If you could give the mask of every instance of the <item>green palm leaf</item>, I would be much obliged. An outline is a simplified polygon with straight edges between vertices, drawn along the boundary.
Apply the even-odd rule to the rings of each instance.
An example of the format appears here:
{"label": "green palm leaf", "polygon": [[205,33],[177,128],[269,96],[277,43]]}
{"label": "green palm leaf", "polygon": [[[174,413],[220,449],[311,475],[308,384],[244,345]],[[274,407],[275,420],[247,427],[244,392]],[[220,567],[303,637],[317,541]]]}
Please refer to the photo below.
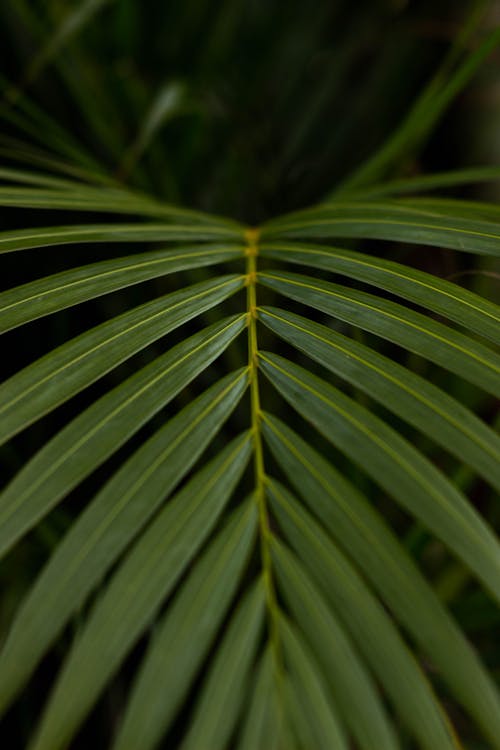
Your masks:
{"label": "green palm leaf", "polygon": [[41,449],[5,489],[1,496],[0,533],[0,548],[3,553],[82,479],[114,452],[150,418],[163,407],[215,359],[242,330],[246,321],[239,316],[226,320],[187,339],[102,397],[77,417]]}
{"label": "green palm leaf", "polygon": [[239,246],[224,246],[220,244],[214,245],[207,244],[141,254],[92,264],[53,275],[9,290],[0,295],[0,331],[4,332],[20,325],[77,304],[141,282],[171,274],[184,270],[219,263],[240,257],[243,251]]}
{"label": "green palm leaf", "polygon": [[500,356],[496,351],[428,317],[377,296],[335,284],[288,272],[266,272],[259,275],[263,284],[291,298],[320,310],[406,348],[469,380],[496,396],[500,396]]}
{"label": "green palm leaf", "polygon": [[142,348],[223,300],[243,287],[243,277],[225,277],[191,287],[146,304],[83,334],[31,365],[3,384],[0,392],[2,427],[0,442],[5,440],[88,385]]}
{"label": "green palm leaf", "polygon": [[[0,112],[6,130],[0,134],[1,269],[0,331],[12,352],[7,378],[0,384],[0,458],[6,469],[0,496],[0,554],[7,578],[20,559],[37,561],[14,588],[15,612],[0,616],[0,713],[22,711],[26,692],[38,715],[25,745],[32,750],[61,750],[87,742],[94,710],[119,696],[106,742],[114,750],[176,748],[183,750],[403,750],[460,750],[472,738],[500,750],[500,699],[493,656],[468,625],[452,596],[457,584],[497,622],[500,597],[500,547],[494,529],[500,480],[500,440],[494,425],[495,398],[500,397],[500,307],[482,294],[412,266],[408,248],[426,246],[489,274],[500,254],[500,208],[494,203],[425,195],[427,191],[498,178],[498,168],[482,167],[406,178],[397,168],[420,149],[448,105],[500,39],[497,30],[470,53],[465,51],[479,22],[475,11],[439,70],[393,135],[322,203],[270,219],[258,229],[196,207],[217,207],[211,191],[224,182],[224,163],[186,208],[184,179],[208,171],[194,150],[200,120],[210,127],[212,94],[203,99],[176,77],[162,83],[155,101],[137,71],[124,74],[135,82],[110,96],[109,71],[101,79],[75,37],[107,2],[91,0],[61,16],[51,35],[44,33],[44,16],[22,2],[11,11],[28,28],[36,52],[18,89],[9,88]],[[70,134],[24,92],[52,62],[56,83],[89,132]],[[167,146],[159,136],[180,89],[188,116]],[[269,186],[286,149],[297,150],[313,120],[306,112],[269,168]],[[31,696],[29,684],[47,664],[57,666],[44,695]],[[74,337],[70,322],[97,300],[91,322]],[[211,28],[218,42],[231,36],[232,14]],[[132,2],[113,14],[133,26]],[[326,102],[327,89],[317,88],[309,103]],[[128,107],[137,121],[120,122]]]}
{"label": "green palm leaf", "polygon": [[346,721],[352,734],[363,748],[370,748],[374,745],[390,749],[399,747],[371,677],[359,657],[349,637],[314,585],[286,549],[277,547],[275,551],[277,562],[277,576],[293,614],[313,649],[318,662],[323,665],[325,676],[334,699]]}
{"label": "green palm leaf", "polygon": [[500,728],[500,699],[495,685],[483,669],[473,651],[448,613],[414,565],[407,553],[379,515],[359,491],[292,430],[276,418],[264,415],[263,432],[276,460],[309,509],[321,523],[346,555],[352,559],[396,617],[437,666],[457,697],[485,729],[487,736],[496,737]]}
{"label": "green palm leaf", "polygon": [[293,736],[289,734],[284,741],[285,727],[283,713],[279,702],[273,658],[271,652],[265,651],[256,667],[253,684],[251,690],[251,702],[243,726],[237,750],[257,750],[267,744],[270,750],[278,750],[282,741],[287,747],[296,748]]}
{"label": "green palm leaf", "polygon": [[195,750],[203,744],[215,747],[222,747],[226,745],[242,708],[250,671],[257,649],[259,636],[264,622],[265,602],[261,585],[257,584],[245,596],[236,610],[212,667],[202,688],[199,702],[195,709],[190,727],[182,746],[183,750]]}
{"label": "green palm leaf", "polygon": [[38,579],[19,614],[10,639],[6,642],[2,656],[4,677],[0,704],[5,705],[12,697],[66,623],[134,537],[155,512],[164,499],[188,471],[216,434],[240,398],[247,384],[246,371],[224,378],[187,406],[139,449],[108,482],[86,508]]}
{"label": "green palm leaf", "polygon": [[291,723],[295,726],[299,739],[302,743],[311,742],[314,746],[322,749],[347,750],[347,741],[338,718],[331,698],[326,687],[324,680],[309,650],[285,619],[281,625],[281,632],[286,659],[290,666],[290,672],[285,691],[287,708],[290,715]]}
{"label": "green palm leaf", "polygon": [[407,442],[374,415],[330,385],[287,360],[269,353],[260,353],[262,370],[287,401],[305,417],[330,441],[353,459],[393,497],[447,543],[450,547],[480,578],[496,598],[500,601],[500,547],[494,536],[455,487]]}
{"label": "green palm leaf", "polygon": [[[262,372],[286,401],[409,512],[440,538],[498,598],[500,551],[492,532],[459,490],[388,422],[303,367],[312,360],[364,393],[465,463],[492,487],[500,488],[498,435],[472,411],[425,377],[358,341],[283,307],[257,306],[261,288],[357,326],[419,354],[492,394],[498,392],[500,361],[495,349],[424,314],[381,297],[383,289],[497,342],[498,306],[457,286],[393,262],[329,247],[265,241],[261,252],[268,262],[310,264],[369,283],[375,294],[272,268],[259,272],[257,232],[246,231],[244,251],[234,230],[215,228],[221,240],[191,244],[191,231],[163,235],[147,222],[128,236],[102,226],[89,239],[173,241],[185,244],[67,270],[4,292],[1,298],[4,330],[151,278],[247,260],[240,274],[212,275],[124,313],[66,342],[1,385],[4,441],[19,432],[161,337],[228,304],[235,313],[184,338],[155,360],[101,396],[42,447],[4,489],[1,500],[0,537],[4,552],[201,374],[248,328],[248,363],[242,362],[239,347],[231,351],[243,368],[224,377],[221,364],[210,388],[184,406],[123,462],[77,519],[26,597],[1,653],[1,706],[10,705],[57,636],[115,566],[67,658],[31,746],[54,750],[68,743],[133,646],[158,617],[158,631],[140,669],[114,746],[156,747],[186,702],[195,706],[181,747],[196,748],[207,738],[222,748],[235,736],[243,749],[257,747],[266,733],[272,746],[346,747],[350,735],[366,750],[373,744],[397,749],[396,714],[424,748],[459,747],[441,704],[419,667],[420,652],[413,653],[378,600],[377,595],[436,665],[450,689],[492,742],[500,736],[498,694],[492,681],[460,631],[382,519],[357,490],[291,429],[261,408],[261,398],[270,398]],[[261,322],[275,341],[282,339],[307,358],[300,366],[259,347]],[[302,500],[267,476],[267,446]],[[225,518],[240,491],[255,490],[226,527]],[[228,416],[252,430],[229,443]],[[219,440],[217,456],[206,464],[203,454],[212,441]],[[261,566],[263,577],[252,593],[243,594]],[[379,681],[390,700],[390,709],[383,705],[374,683]],[[54,239],[37,230],[29,246]],[[247,419],[240,399],[251,383]],[[253,477],[244,469],[253,450]],[[210,665],[206,679],[198,681],[206,660]],[[261,644],[264,613],[269,626]],[[247,286],[246,306],[238,293]],[[61,229],[64,243],[75,238]]]}
{"label": "green palm leaf", "polygon": [[210,546],[197,564],[169,612],[160,625],[145,659],[115,746],[117,750],[135,743],[146,749],[155,745],[170,725],[209,649],[231,602],[250,552],[257,528],[257,521],[253,504],[239,510]]}
{"label": "green palm leaf", "polygon": [[242,240],[242,232],[237,229],[222,227],[215,227],[209,221],[205,226],[186,224],[113,224],[67,226],[0,232],[0,253],[4,253],[41,247],[96,242],[112,243],[121,242],[165,242],[173,240]]}
{"label": "green palm leaf", "polygon": [[454,399],[430,383],[365,346],[332,331],[325,326],[311,323],[304,318],[276,308],[264,308],[259,311],[259,319],[279,336],[286,340],[331,371],[339,375],[421,430],[432,435],[432,439],[461,458],[465,456],[472,466],[500,491],[498,466],[500,462],[500,440],[497,434]]}
{"label": "green palm leaf", "polygon": [[392,202],[384,203],[355,201],[347,203],[334,203],[304,211],[271,221],[263,229],[264,240],[290,237],[297,238],[365,238],[430,245],[486,255],[499,256],[500,225],[498,221],[482,221],[480,209],[475,212],[480,218],[460,218],[459,207],[455,213],[448,207],[441,205],[441,210],[425,208],[425,204],[414,208],[403,202]]}
{"label": "green palm leaf", "polygon": [[[358,647],[362,652],[410,728],[425,748],[441,747],[446,748],[456,747],[451,729],[447,724],[446,719],[424,676],[384,611],[373,598],[360,577],[304,510],[298,509],[295,504],[291,507],[290,493],[279,492],[279,505],[273,504],[286,536],[297,552],[312,577],[337,613],[343,617]],[[276,499],[276,493],[271,490],[272,497]],[[274,545],[281,549],[279,542]]]}
{"label": "green palm leaf", "polygon": [[264,243],[261,252],[263,256],[290,263],[322,269],[333,273],[347,276],[414,302],[428,310],[439,314],[495,342],[500,344],[500,323],[498,306],[479,296],[442,279],[395,262],[352,251],[320,245],[310,245],[297,247],[293,244]]}
{"label": "green palm leaf", "polygon": [[[214,526],[240,477],[249,457],[249,440],[246,434],[234,444],[229,445],[221,454],[197,474],[163,510],[134,546],[130,554],[112,579],[106,593],[100,599],[62,674],[33,745],[34,748],[62,748],[97,698],[99,690],[151,620],[163,599],[171,590]],[[98,672],[100,683],[95,683]]]}

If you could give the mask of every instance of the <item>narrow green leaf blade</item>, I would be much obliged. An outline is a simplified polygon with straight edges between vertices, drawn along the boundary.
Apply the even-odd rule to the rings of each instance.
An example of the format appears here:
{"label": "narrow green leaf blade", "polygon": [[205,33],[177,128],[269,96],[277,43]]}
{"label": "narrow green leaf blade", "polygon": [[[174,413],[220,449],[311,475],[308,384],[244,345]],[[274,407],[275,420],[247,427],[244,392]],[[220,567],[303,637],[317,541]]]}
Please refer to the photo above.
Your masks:
{"label": "narrow green leaf blade", "polygon": [[410,651],[402,640],[391,619],[375,599],[354,569],[323,531],[301,507],[288,491],[274,482],[269,490],[273,511],[287,540],[294,549],[302,564],[319,587],[337,615],[346,625],[362,654],[387,692],[399,713],[425,750],[447,749],[457,750],[452,730],[431,688]]}
{"label": "narrow green leaf blade", "polygon": [[0,180],[12,183],[20,183],[24,185],[61,189],[72,188],[76,188],[87,184],[64,178],[55,176],[51,174],[16,168],[2,166],[0,169]]}
{"label": "narrow green leaf blade", "polygon": [[35,750],[61,750],[66,747],[72,736],[95,702],[107,682],[154,616],[162,602],[178,581],[181,575],[214,528],[245,468],[251,453],[251,440],[248,432],[234,441],[203,469],[199,471],[154,520],[139,539],[111,580],[109,585],[97,603],[80,637],[65,662],[31,747]]}
{"label": "narrow green leaf blade", "polygon": [[[71,174],[73,179],[55,177],[51,174],[33,172],[12,168],[0,168],[0,180],[23,185],[24,187],[0,186],[0,200],[2,204],[20,207],[58,209],[70,208],[97,211],[125,213],[132,215],[143,215],[183,223],[211,224],[227,228],[244,230],[243,225],[232,219],[172,204],[168,204],[152,197],[148,194],[127,188],[121,183],[105,177],[98,179],[96,175],[89,175],[71,165],[57,162],[50,159],[36,158],[35,153],[25,152],[25,161],[40,163],[46,168]],[[69,205],[74,201],[79,201],[73,205]]]}
{"label": "narrow green leaf blade", "polygon": [[226,748],[249,688],[249,675],[257,649],[259,636],[263,625],[265,609],[265,597],[262,583],[260,579],[245,596],[234,614],[208,675],[202,687],[200,696],[189,725],[187,734],[180,746],[181,750],[197,750],[204,746],[208,748]]}
{"label": "narrow green leaf blade", "polygon": [[[71,161],[66,161],[65,157],[59,158],[48,150],[49,144],[45,144],[44,148],[28,144],[22,140],[8,136],[0,133],[0,156],[12,162],[24,164],[28,164],[30,168],[37,166],[56,175],[63,175],[62,179],[76,180],[95,186],[116,187],[116,183],[109,175],[103,172],[101,166],[95,163],[93,159],[74,146],[70,147],[74,155],[70,157]],[[0,117],[5,117],[5,110],[0,109]],[[50,121],[52,127],[54,121]]]}
{"label": "narrow green leaf blade", "polygon": [[333,331],[325,326],[312,323],[304,318],[277,308],[264,307],[260,309],[259,319],[276,334],[327,368],[362,390],[421,431],[430,438],[473,468],[500,492],[500,437],[460,403],[429,382],[366,346]]}
{"label": "narrow green leaf blade", "polygon": [[[100,212],[134,215],[158,216],[166,219],[172,212],[162,212],[160,203],[156,212],[151,207],[155,204],[141,200],[140,195],[137,201],[133,202],[128,198],[127,194],[105,188],[97,189],[82,185],[68,183],[65,188],[44,189],[29,187],[10,187],[0,186],[0,206],[5,207],[57,210]],[[186,218],[179,209],[178,220]],[[204,223],[208,223],[208,216]]]}
{"label": "narrow green leaf blade", "polygon": [[[0,206],[38,209],[101,212],[112,214],[126,214],[130,216],[144,216],[181,224],[210,226],[224,230],[243,230],[243,226],[234,220],[158,201],[143,194],[127,190],[121,187],[92,186],[74,181],[44,178],[51,181],[45,188],[28,186],[16,187],[0,185]],[[1,179],[6,170],[0,170]],[[36,178],[28,177],[28,183]],[[14,174],[10,171],[10,180]]]}
{"label": "narrow green leaf blade", "polygon": [[151,343],[193,318],[218,304],[242,288],[244,281],[243,277],[226,276],[191,286],[144,304],[96,327],[71,340],[14,375],[0,386],[0,443],[4,442],[18,432],[111,370],[116,366]]}
{"label": "narrow green leaf blade", "polygon": [[351,193],[357,197],[368,198],[376,198],[388,196],[423,192],[475,183],[500,181],[500,168],[496,166],[480,166],[433,173],[428,175],[421,175],[393,180],[355,190]]}
{"label": "narrow green leaf blade", "polygon": [[247,502],[235,512],[226,526],[218,535],[199,561],[156,630],[152,644],[145,658],[133,688],[131,697],[119,732],[112,750],[128,750],[131,746],[147,750],[155,747],[174,719],[201,665],[226,614],[234,595],[255,540],[257,517],[255,503]]}
{"label": "narrow green leaf blade", "polygon": [[124,153],[118,173],[125,178],[133,172],[141,158],[154,141],[160,130],[169,122],[185,113],[189,105],[189,93],[188,88],[181,80],[169,79],[157,92],[148,110],[144,115],[136,136],[134,140]]}
{"label": "narrow green leaf blade", "polygon": [[392,261],[354,251],[321,245],[303,245],[279,243],[264,243],[260,249],[260,255],[285,262],[323,269],[331,272],[353,278],[416,303],[425,309],[446,317],[462,326],[500,344],[500,306],[452,283],[435,276]]}
{"label": "narrow green leaf blade", "polygon": [[259,275],[260,282],[288,297],[364,329],[406,348],[455,373],[500,398],[500,356],[493,350],[477,341],[408,308],[363,292],[298,274],[287,272],[266,272]]}
{"label": "narrow green leaf blade", "polygon": [[156,224],[144,223],[142,224],[120,224],[74,225],[49,228],[45,227],[19,230],[0,231],[0,253],[51,246],[85,243],[150,242],[216,240],[229,241],[242,241],[243,230],[208,225]]}
{"label": "narrow green leaf blade", "polygon": [[285,359],[269,353],[261,353],[259,363],[265,374],[281,394],[304,418],[315,426],[328,440],[357,464],[403,507],[440,538],[477,576],[500,602],[500,546],[491,530],[464,497],[433,464],[383,421],[327,383]]}
{"label": "narrow green leaf blade", "polygon": [[422,211],[437,214],[445,214],[449,217],[453,217],[459,219],[464,218],[472,220],[484,220],[498,223],[500,219],[500,207],[495,203],[483,201],[476,201],[442,197],[420,196],[409,198],[405,198],[398,201],[401,205],[413,210]]}
{"label": "narrow green leaf blade", "polygon": [[356,201],[327,204],[270,221],[263,227],[262,236],[264,240],[284,238],[345,238],[376,239],[420,244],[500,257],[500,222],[458,217],[452,213],[447,213],[444,206],[440,212],[414,208],[405,203],[395,201],[384,203]]}
{"label": "narrow green leaf blade", "polygon": [[121,445],[224,351],[231,342],[246,327],[246,315],[228,318],[194,335],[161,356],[100,399],[70,423],[41,449],[14,478],[0,496],[0,550],[2,555],[80,481],[116,451]]}
{"label": "narrow green leaf blade", "polygon": [[197,268],[229,261],[242,257],[242,250],[238,245],[207,244],[195,245],[145,253],[101,262],[69,270],[10,289],[0,294],[0,333],[10,330],[27,322],[80,303],[144,281],[192,268]]}
{"label": "narrow green leaf blade", "polygon": [[283,738],[285,731],[284,723],[283,698],[277,683],[276,666],[272,648],[268,646],[258,665],[250,704],[237,746],[237,750],[260,750],[264,747],[268,750],[279,750],[283,747],[295,750],[296,746],[288,735],[286,742]]}
{"label": "narrow green leaf blade", "polygon": [[283,617],[280,622],[280,631],[283,642],[286,661],[289,666],[289,673],[288,677],[290,722],[295,725],[304,747],[309,747],[315,750],[349,750],[343,727],[337,715],[335,707],[312,654],[294,627]]}
{"label": "narrow green leaf blade", "polygon": [[325,459],[280,420],[265,413],[262,429],[264,437],[279,465],[310,510],[343,551],[358,567],[399,621],[432,661],[457,698],[476,720],[494,747],[499,747],[500,727],[500,698],[497,687],[480,662],[477,655],[392,531],[366,498]]}
{"label": "narrow green leaf blade", "polygon": [[399,746],[374,682],[366,669],[343,626],[326,604],[319,592],[293,555],[280,543],[273,544],[273,557],[278,582],[293,615],[294,620],[301,629],[329,687],[340,716],[361,748],[371,750],[375,747],[387,750],[398,750]]}
{"label": "narrow green leaf blade", "polygon": [[229,375],[210,388],[181,411],[139,448],[109,480],[76,520],[52,556],[18,611],[0,656],[0,713],[22,686],[40,659],[72,615],[84,602],[88,595],[177,484],[189,471],[232,412],[248,385],[248,372],[244,370]]}

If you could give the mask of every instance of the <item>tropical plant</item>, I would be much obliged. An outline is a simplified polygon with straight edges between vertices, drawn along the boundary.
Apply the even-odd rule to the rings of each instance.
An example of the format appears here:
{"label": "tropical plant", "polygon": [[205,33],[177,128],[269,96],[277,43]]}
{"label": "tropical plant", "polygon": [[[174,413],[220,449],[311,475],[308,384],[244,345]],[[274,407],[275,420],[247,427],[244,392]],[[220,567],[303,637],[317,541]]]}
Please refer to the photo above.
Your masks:
{"label": "tropical plant", "polygon": [[[407,252],[413,245],[488,259],[500,257],[500,208],[493,203],[434,196],[433,191],[500,178],[499,168],[482,167],[397,179],[399,166],[422,147],[443,112],[500,40],[497,30],[468,53],[465,42],[478,27],[475,12],[442,66],[391,137],[322,202],[252,225],[164,202],[149,189],[141,161],[164,123],[192,106],[180,81],[164,86],[114,176],[74,136],[47,116],[20,88],[5,91],[0,200],[7,222],[34,216],[34,226],[1,229],[0,248],[9,288],[0,294],[0,331],[19,348],[18,367],[0,386],[0,431],[4,463],[13,473],[0,496],[0,548],[17,607],[0,655],[0,709],[5,712],[25,692],[38,707],[20,707],[31,716],[43,702],[28,686],[49,652],[48,671],[62,664],[29,745],[32,750],[63,750],[71,742],[117,672],[128,695],[110,744],[116,750],[145,750],[161,745],[189,750],[392,749],[404,747],[449,750],[481,736],[490,748],[500,748],[500,701],[494,672],[484,662],[448,599],[469,585],[468,612],[475,602],[492,628],[499,624],[500,552],[489,504],[500,489],[500,441],[491,416],[500,391],[500,308],[491,300],[415,265]],[[89,99],[61,47],[105,3],[93,0],[67,16],[28,68],[21,86],[31,84],[49,62],[56,64],[67,91],[86,108]],[[116,150],[105,118],[85,112],[96,136]],[[36,27],[30,7],[20,2],[16,11]],[[483,494],[480,508],[466,493],[479,485]],[[46,352],[44,338],[48,329],[57,345]],[[53,329],[42,328],[45,316],[56,321]],[[32,268],[20,261],[31,250]]]}

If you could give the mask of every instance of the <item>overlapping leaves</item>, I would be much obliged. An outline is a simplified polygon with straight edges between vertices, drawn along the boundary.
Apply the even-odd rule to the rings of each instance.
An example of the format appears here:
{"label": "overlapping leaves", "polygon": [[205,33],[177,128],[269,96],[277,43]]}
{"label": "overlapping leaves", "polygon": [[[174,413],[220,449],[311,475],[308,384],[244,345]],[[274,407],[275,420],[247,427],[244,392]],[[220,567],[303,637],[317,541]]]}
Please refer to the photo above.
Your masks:
{"label": "overlapping leaves", "polygon": [[[500,441],[493,429],[449,393],[375,345],[375,339],[355,339],[338,329],[341,321],[439,365],[488,395],[500,392],[499,306],[459,286],[401,264],[337,246],[341,237],[378,238],[498,255],[500,213],[493,207],[449,201],[366,200],[333,203],[269,222],[259,235],[232,222],[166,207],[122,189],[95,187],[40,174],[4,170],[1,177],[22,186],[0,188],[0,204],[136,215],[141,222],[0,232],[0,246],[12,252],[64,243],[149,242],[169,244],[66,270],[5,291],[0,296],[1,331],[148,280],[172,276],[175,290],[102,322],[32,363],[0,385],[1,439],[6,441],[72,398],[151,344],[166,340],[165,351],[117,384],[103,385],[99,396],[50,438],[5,487],[0,497],[0,549],[5,554],[119,448],[130,446],[122,461],[83,508],[22,600],[0,654],[0,706],[4,712],[27,685],[34,670],[78,612],[87,605],[87,614],[57,676],[30,747],[39,750],[65,748],[136,644],[144,650],[114,742],[116,749],[155,747],[173,731],[181,710],[191,716],[177,742],[180,748],[349,748],[350,737],[364,750],[399,748],[399,723],[427,750],[461,747],[439,694],[424,671],[430,662],[451,695],[469,714],[493,747],[500,747],[500,702],[496,685],[470,644],[376,507],[328,457],[328,451],[299,436],[301,418],[383,492],[445,544],[496,601],[500,601],[500,548],[493,532],[457,485],[396,427],[401,422],[465,464],[493,490],[500,490]],[[130,440],[158,413],[166,415],[158,429],[135,444]],[[191,383],[198,395],[179,401]],[[193,284],[187,274],[195,268],[204,272]],[[345,283],[346,278],[364,283],[370,292]],[[369,397],[367,404],[352,396],[353,388]],[[248,360],[239,341],[248,337]],[[261,337],[272,344],[269,352],[260,347]],[[181,332],[170,346],[166,335]]]}
{"label": "overlapping leaves", "polygon": [[[166,117],[177,116],[183,88],[174,80],[161,87],[133,141],[126,143],[115,98],[87,77],[77,48],[58,54],[108,2],[88,0],[68,10],[47,9],[61,18],[50,34],[28,2],[11,5],[40,47],[0,110],[9,132],[0,134],[0,207],[7,220],[0,233],[0,268],[22,268],[27,254],[42,269],[57,254],[56,270],[0,292],[0,332],[27,348],[37,320],[97,309],[93,320],[36,359],[0,384],[0,443],[15,447],[27,437],[29,457],[0,493],[0,556],[13,566],[29,545],[47,558],[22,597],[0,648],[0,713],[5,714],[21,696],[48,654],[61,663],[46,696],[35,695],[37,723],[30,731],[29,750],[62,750],[70,745],[115,678],[124,696],[109,745],[116,750],[156,748],[263,750],[393,750],[411,745],[430,750],[458,750],[462,724],[473,723],[489,748],[500,748],[500,697],[494,677],[400,537],[401,529],[418,528],[492,605],[500,600],[500,548],[493,530],[466,493],[465,475],[488,497],[500,489],[500,438],[483,418],[500,392],[500,307],[461,286],[402,263],[401,246],[486,256],[489,263],[500,255],[500,208],[495,205],[424,196],[425,191],[498,178],[499,169],[487,167],[385,182],[402,157],[408,159],[421,147],[445,109],[500,40],[498,29],[467,54],[483,3],[458,35],[445,61],[392,136],[320,205],[273,219],[256,232],[232,220],[174,206],[125,187],[74,137],[24,95],[42,72],[53,63],[75,110],[119,177],[142,176],[139,162]],[[39,528],[51,532],[51,555],[39,548]],[[294,150],[304,120],[299,117],[284,150]],[[18,229],[8,214],[42,217]]]}

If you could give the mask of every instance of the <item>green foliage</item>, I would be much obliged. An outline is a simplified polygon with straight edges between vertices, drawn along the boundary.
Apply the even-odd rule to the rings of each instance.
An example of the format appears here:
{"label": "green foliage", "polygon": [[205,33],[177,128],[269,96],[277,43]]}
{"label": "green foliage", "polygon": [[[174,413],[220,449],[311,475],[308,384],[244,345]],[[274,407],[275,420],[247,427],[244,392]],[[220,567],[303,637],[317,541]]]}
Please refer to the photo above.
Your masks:
{"label": "green foliage", "polygon": [[[191,170],[212,158],[200,147],[206,114],[199,81],[177,72],[148,101],[134,73],[118,94],[99,65],[102,39],[92,24],[99,13],[133,50],[139,3],[92,0],[42,13],[38,3],[6,4],[5,20],[17,34],[22,27],[38,41],[32,62],[5,87],[0,142],[1,263],[6,282],[0,296],[0,330],[13,349],[0,390],[0,436],[5,482],[0,498],[0,546],[6,591],[1,613],[0,710],[21,748],[20,716],[29,716],[29,750],[62,750],[92,742],[118,750],[177,747],[183,750],[349,750],[500,748],[499,655],[487,650],[500,619],[500,548],[495,532],[500,481],[500,439],[495,429],[494,406],[500,394],[500,306],[432,269],[436,255],[492,275],[500,254],[500,209],[496,203],[420,193],[500,178],[500,169],[484,166],[407,177],[403,167],[422,150],[445,109],[500,41],[499,31],[477,37],[483,3],[477,3],[443,64],[392,134],[364,163],[350,166],[321,203],[322,175],[305,210],[299,189],[286,210],[255,225],[213,212],[241,213],[239,199],[213,186],[203,198],[204,169]],[[315,138],[315,127],[344,71],[341,62],[331,81],[308,101],[310,120],[299,117],[267,179],[269,193],[286,184],[281,168]],[[244,3],[233,3],[213,18],[215,41],[202,52],[209,71],[215,71]],[[71,117],[60,125],[51,85],[84,117],[88,143]],[[119,113],[141,100],[143,120],[125,134]],[[176,17],[187,39],[189,14],[154,7],[155,20]],[[265,213],[266,190],[250,205],[250,218]],[[186,208],[181,207],[187,173],[197,177]],[[478,638],[469,621],[475,600],[481,613]],[[339,59],[355,57],[356,44],[349,35]],[[302,32],[320,35],[322,12]],[[370,5],[362,12],[362,28],[377,14]],[[47,92],[35,88],[53,66]],[[55,104],[53,120],[35,100]],[[186,5],[206,17],[203,2]],[[46,701],[46,675],[56,665]],[[274,17],[272,6],[256,18]],[[172,155],[170,177],[162,172]],[[241,167],[227,159],[237,178]]]}

